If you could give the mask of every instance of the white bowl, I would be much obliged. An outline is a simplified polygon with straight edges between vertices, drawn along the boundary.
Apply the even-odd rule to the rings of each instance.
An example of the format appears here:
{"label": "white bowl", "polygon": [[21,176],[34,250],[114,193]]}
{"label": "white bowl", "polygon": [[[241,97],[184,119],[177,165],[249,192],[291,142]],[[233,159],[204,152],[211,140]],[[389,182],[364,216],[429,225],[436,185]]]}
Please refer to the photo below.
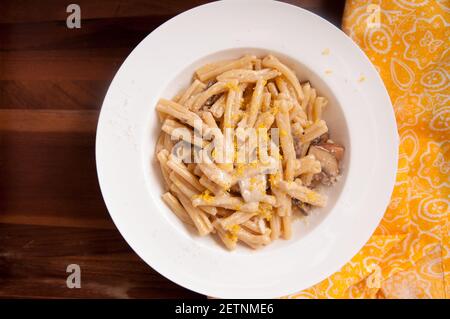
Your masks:
{"label": "white bowl", "polygon": [[[195,8],[173,18],[148,35],[134,50],[122,65],[111,84],[103,104],[98,125],[96,147],[97,168],[101,190],[112,219],[125,239],[138,255],[154,269],[179,285],[206,295],[223,298],[249,298],[278,297],[299,291],[319,282],[339,269],[354,256],[370,237],[381,219],[390,197],[396,175],[398,138],[395,120],[389,97],[378,74],[362,51],[341,31],[323,19],[303,9],[279,2],[253,0],[216,2]],[[280,240],[256,252],[242,246],[230,253],[211,237],[201,238],[182,224],[161,200],[162,184],[158,166],[154,159],[154,147],[160,130],[155,110],[156,101],[162,97],[170,98],[190,81],[195,68],[209,61],[241,56],[246,53],[263,54],[273,53],[295,70],[301,80],[309,80],[322,96],[326,96],[330,102],[324,114],[333,139],[345,145],[346,149],[342,178],[338,184],[327,190],[330,200],[326,208],[315,212],[306,224],[298,219],[293,226],[293,237],[290,241]]]}

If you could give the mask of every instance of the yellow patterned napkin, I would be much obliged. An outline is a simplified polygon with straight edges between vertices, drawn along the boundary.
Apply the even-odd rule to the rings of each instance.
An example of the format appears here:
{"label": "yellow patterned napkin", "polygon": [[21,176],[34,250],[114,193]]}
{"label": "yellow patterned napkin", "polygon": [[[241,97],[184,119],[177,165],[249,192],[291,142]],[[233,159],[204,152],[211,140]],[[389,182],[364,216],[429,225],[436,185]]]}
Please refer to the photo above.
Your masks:
{"label": "yellow patterned napkin", "polygon": [[379,72],[388,90],[394,107],[400,136],[399,163],[396,184],[389,206],[382,221],[369,241],[357,255],[339,271],[317,285],[288,297],[293,298],[450,298],[450,238],[449,233],[450,127],[449,80],[450,58],[450,0],[435,1],[431,0],[347,0],[343,21],[343,29],[366,53]]}

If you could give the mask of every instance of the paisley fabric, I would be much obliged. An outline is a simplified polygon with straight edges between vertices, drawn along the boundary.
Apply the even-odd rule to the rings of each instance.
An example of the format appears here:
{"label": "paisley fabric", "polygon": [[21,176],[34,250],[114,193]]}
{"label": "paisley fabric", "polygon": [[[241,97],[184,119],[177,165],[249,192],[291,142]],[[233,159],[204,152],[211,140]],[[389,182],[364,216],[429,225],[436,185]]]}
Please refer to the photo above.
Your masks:
{"label": "paisley fabric", "polygon": [[450,0],[375,0],[347,0],[343,21],[343,29],[365,52],[379,72],[389,92],[395,112],[400,137],[399,164],[396,183],[389,207],[376,231],[368,242],[354,258],[339,271],[317,285],[288,297],[293,298],[450,298],[450,238],[449,234],[450,142],[450,105],[449,101],[450,41]]}

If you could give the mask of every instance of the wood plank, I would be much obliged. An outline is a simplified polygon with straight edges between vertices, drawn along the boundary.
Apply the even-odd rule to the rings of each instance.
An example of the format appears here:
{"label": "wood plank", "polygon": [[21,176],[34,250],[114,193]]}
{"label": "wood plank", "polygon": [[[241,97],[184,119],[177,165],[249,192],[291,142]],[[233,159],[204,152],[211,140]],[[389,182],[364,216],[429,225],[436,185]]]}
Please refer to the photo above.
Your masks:
{"label": "wood plank", "polygon": [[40,50],[22,51],[0,51],[0,61],[2,62],[0,76],[0,80],[99,80],[112,79],[115,73],[126,57],[132,50],[132,48],[111,48],[109,49],[69,50],[49,50],[44,51]]}
{"label": "wood plank", "polygon": [[310,11],[318,15],[332,23],[339,28],[341,27],[342,18],[344,10],[345,4],[345,0],[282,0],[282,1],[301,7]]}
{"label": "wood plank", "polygon": [[79,110],[99,110],[110,83],[110,78],[103,80],[40,80],[0,81],[0,109],[46,109]]}
{"label": "wood plank", "polygon": [[108,228],[114,228],[102,198],[97,179],[95,163],[95,132],[42,132],[0,131],[0,152],[1,156],[0,175],[0,220],[4,223],[18,223],[42,225],[91,227]]}
{"label": "wood plank", "polygon": [[64,110],[26,110],[0,109],[0,131],[33,132],[89,132],[93,133],[96,129],[99,113],[98,111],[78,111]]}
{"label": "wood plank", "polygon": [[57,21],[52,21],[37,23],[3,24],[0,30],[0,50],[10,51],[17,50],[77,50],[97,48],[119,48],[134,47],[152,31],[164,22],[168,20],[171,16],[164,15],[162,16],[154,16],[131,18],[110,18],[90,20],[85,21],[82,28],[78,29],[68,29],[65,23]]}
{"label": "wood plank", "polygon": [[90,19],[116,17],[129,17],[167,15],[173,16],[194,7],[209,2],[204,0],[191,0],[187,1],[171,0],[160,1],[156,0],[151,1],[133,0],[78,0],[75,2],[68,2],[57,0],[42,0],[37,3],[35,0],[2,0],[0,3],[0,23],[42,22],[43,21],[65,21],[69,15],[66,11],[67,4],[75,3],[80,6],[82,20]]}
{"label": "wood plank", "polygon": [[[116,230],[96,230],[75,228],[43,227],[0,224],[0,296],[15,297],[52,298],[158,298],[200,298],[201,296],[170,282],[153,270],[135,255]],[[66,285],[67,274],[66,269],[68,264],[78,264],[81,269],[81,289],[68,289]]]}
{"label": "wood plank", "polygon": [[[0,223],[20,225],[50,226],[61,227],[73,227],[97,229],[104,229],[117,230],[116,226],[113,224],[112,220],[108,220],[106,215],[100,218],[78,218],[77,216],[63,217],[62,214],[50,214],[46,211],[41,212],[37,211],[23,212],[21,213],[8,211],[0,215]],[[46,206],[57,206],[58,204],[50,202],[46,202]]]}

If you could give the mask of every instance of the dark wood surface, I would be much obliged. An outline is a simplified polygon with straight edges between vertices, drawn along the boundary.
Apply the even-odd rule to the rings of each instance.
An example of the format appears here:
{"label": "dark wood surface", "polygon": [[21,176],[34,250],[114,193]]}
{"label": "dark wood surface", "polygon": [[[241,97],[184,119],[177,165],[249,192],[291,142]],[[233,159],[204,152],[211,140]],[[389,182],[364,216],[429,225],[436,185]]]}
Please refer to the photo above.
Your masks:
{"label": "dark wood surface", "polygon": [[[162,23],[177,14],[205,2],[200,0],[179,1],[139,0],[84,0],[70,1],[48,0],[0,0],[0,297],[35,298],[204,298],[197,294],[174,284],[157,273],[136,256],[115,228],[104,204],[97,181],[94,151],[96,123],[103,98],[117,69],[131,51],[145,36]],[[339,26],[345,1],[290,0],[290,2],[317,13]],[[81,6],[82,29],[67,29],[65,21],[67,17],[66,6],[74,2]],[[82,289],[68,289],[66,285],[66,266],[73,263],[81,266]]]}

